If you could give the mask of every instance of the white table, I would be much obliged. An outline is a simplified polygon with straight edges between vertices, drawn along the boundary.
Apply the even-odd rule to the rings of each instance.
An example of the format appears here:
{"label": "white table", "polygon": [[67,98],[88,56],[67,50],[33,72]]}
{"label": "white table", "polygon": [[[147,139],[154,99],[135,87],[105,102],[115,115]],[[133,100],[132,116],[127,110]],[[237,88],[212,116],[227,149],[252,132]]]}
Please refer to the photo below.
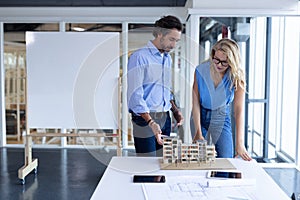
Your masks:
{"label": "white table", "polygon": [[[160,170],[159,161],[160,158],[154,157],[113,157],[103,176],[93,194],[91,200],[102,199],[118,200],[127,199],[133,200],[152,199],[158,195],[163,199],[199,199],[199,195],[205,195],[200,199],[238,199],[242,200],[253,199],[259,199],[263,200],[270,199],[291,200],[283,191],[263,169],[255,160],[249,162],[238,159],[229,159],[230,162],[239,170],[243,172],[243,178],[256,181],[252,186],[239,186],[231,187],[225,186],[214,188],[207,187],[202,188],[200,192],[183,191],[181,195],[178,191],[174,192],[171,184],[182,185],[178,183],[174,183],[174,181],[183,182],[187,183],[185,186],[191,187],[191,184],[186,181],[194,182],[191,180],[208,180],[205,178],[207,170]],[[166,176],[166,183],[133,183],[132,180],[134,174],[162,174]],[[245,193],[246,198],[239,196],[241,193]]]}

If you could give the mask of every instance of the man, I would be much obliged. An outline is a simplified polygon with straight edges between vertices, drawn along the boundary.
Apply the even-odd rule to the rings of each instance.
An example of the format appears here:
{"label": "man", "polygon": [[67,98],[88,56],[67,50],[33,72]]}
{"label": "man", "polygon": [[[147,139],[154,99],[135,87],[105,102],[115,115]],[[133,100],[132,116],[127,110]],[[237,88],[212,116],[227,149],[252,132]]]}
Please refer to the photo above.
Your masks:
{"label": "man", "polygon": [[177,108],[171,90],[171,83],[172,60],[169,53],[180,39],[182,30],[182,24],[178,18],[169,15],[161,18],[155,22],[155,26],[153,32],[154,40],[148,42],[146,46],[134,52],[130,57],[128,63],[128,89],[127,93],[128,97],[128,107],[132,117],[134,142],[136,152],[138,156],[162,156],[162,146],[163,144],[162,135],[166,135],[169,136],[171,131],[171,119],[168,111],[171,109],[177,122],[177,126],[182,124],[183,120],[183,117],[181,113]]}

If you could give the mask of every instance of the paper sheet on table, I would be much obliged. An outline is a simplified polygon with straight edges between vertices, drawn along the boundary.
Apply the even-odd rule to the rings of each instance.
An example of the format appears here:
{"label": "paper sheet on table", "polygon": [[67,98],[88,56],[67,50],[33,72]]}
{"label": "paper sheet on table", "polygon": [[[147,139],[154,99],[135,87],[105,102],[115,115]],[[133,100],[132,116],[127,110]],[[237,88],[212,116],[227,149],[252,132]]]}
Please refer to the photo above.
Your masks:
{"label": "paper sheet on table", "polygon": [[162,184],[160,183],[155,184],[151,183],[145,183],[143,186],[145,199],[150,200],[162,199],[167,200],[195,200],[193,199],[210,200],[251,200],[258,199],[255,195],[254,190],[255,186],[245,186],[223,187],[207,187],[207,178],[200,176],[178,176],[174,177],[167,177],[167,182]]}

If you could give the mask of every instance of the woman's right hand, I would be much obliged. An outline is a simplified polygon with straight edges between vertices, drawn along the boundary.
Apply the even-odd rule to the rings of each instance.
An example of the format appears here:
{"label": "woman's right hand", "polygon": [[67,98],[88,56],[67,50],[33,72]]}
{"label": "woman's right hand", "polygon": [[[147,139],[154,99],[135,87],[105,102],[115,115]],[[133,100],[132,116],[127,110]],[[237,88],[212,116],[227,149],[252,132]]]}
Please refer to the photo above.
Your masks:
{"label": "woman's right hand", "polygon": [[193,143],[194,143],[199,140],[205,140],[205,139],[201,133],[196,133],[193,139]]}

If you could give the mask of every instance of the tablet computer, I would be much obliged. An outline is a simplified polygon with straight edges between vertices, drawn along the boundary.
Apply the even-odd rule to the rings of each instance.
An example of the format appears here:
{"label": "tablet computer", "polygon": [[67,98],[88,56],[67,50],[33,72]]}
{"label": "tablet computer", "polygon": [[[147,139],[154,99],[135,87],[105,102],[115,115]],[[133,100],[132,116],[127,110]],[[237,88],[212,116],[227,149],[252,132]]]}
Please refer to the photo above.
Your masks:
{"label": "tablet computer", "polygon": [[216,178],[223,179],[221,178],[226,179],[241,179],[242,177],[242,172],[240,171],[233,171],[217,170],[209,170],[207,174],[207,178]]}
{"label": "tablet computer", "polygon": [[134,175],[133,178],[133,182],[136,183],[165,183],[166,179],[164,175]]}

